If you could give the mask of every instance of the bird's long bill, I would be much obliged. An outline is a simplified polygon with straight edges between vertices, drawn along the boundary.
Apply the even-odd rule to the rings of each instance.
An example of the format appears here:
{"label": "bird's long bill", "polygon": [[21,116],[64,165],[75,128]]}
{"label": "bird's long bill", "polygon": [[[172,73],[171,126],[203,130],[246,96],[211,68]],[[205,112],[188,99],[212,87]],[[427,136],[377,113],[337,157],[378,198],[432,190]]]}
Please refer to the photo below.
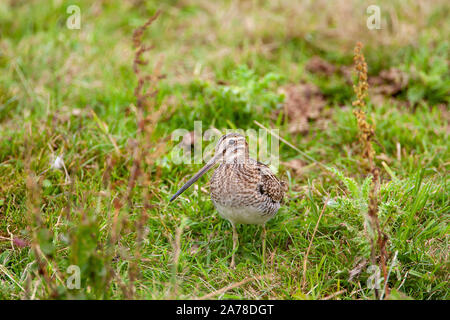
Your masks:
{"label": "bird's long bill", "polygon": [[218,159],[218,156],[214,156],[214,157],[210,159],[206,165],[202,168],[174,194],[170,200],[171,203],[174,200],[187,189],[193,184],[203,175],[210,169],[214,166]]}

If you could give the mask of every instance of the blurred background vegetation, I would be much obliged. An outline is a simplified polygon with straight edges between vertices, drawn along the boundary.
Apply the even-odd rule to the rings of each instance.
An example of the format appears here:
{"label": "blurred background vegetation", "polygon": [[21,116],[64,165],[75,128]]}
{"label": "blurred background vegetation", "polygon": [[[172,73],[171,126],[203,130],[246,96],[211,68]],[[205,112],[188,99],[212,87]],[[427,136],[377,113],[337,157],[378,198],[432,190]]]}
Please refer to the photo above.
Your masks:
{"label": "blurred background vegetation", "polygon": [[[358,125],[352,112],[353,90],[353,49],[357,41],[363,42],[369,77],[368,115],[376,133],[376,162],[381,171],[379,218],[387,237],[390,298],[447,299],[449,294],[449,188],[448,183],[450,74],[449,70],[450,8],[448,1],[308,1],[204,0],[154,1],[134,0],[74,1],[6,0],[0,2],[0,299],[46,298],[194,298],[199,297],[255,299],[372,299],[374,291],[367,287],[370,247],[363,215],[367,202],[367,179],[358,144]],[[206,179],[170,206],[166,200],[197,167],[174,165],[169,151],[179,142],[170,140],[170,134],[179,127],[192,131],[196,120],[202,121],[203,129],[259,129],[254,121],[279,130],[282,137],[324,165],[335,168],[334,174],[299,154],[296,150],[281,142],[279,175],[290,182],[285,206],[268,224],[268,260],[262,269],[258,226],[242,226],[236,271],[228,269],[228,256],[231,246],[231,227],[218,217],[207,193]],[[162,14],[144,33],[143,43],[155,47],[144,54],[150,64],[142,66],[142,73],[155,74],[160,65],[161,80],[150,83],[159,89],[143,116],[158,114],[149,124],[153,130],[139,131],[135,90],[139,79],[133,70],[134,50],[131,34],[159,9]],[[73,263],[81,268],[81,289],[71,290],[66,287],[67,267]],[[75,4],[81,9],[81,29],[67,29],[67,6]],[[369,30],[366,25],[369,4],[381,7],[381,29]],[[134,180],[136,143],[148,152],[139,159],[144,179]],[[249,282],[216,295],[216,290],[249,278]],[[311,240],[312,244],[304,273],[303,261]],[[331,197],[321,220],[320,213],[326,198]],[[65,166],[55,165],[58,155]],[[319,220],[317,234],[312,238],[313,230]]]}

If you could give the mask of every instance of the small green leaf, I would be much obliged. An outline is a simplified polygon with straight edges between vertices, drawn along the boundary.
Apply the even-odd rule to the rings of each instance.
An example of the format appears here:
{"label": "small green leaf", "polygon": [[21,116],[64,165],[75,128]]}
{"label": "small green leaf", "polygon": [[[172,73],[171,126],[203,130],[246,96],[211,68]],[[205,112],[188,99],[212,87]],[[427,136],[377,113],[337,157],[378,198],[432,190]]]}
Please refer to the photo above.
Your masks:
{"label": "small green leaf", "polygon": [[407,94],[408,100],[413,104],[414,104],[420,101],[423,97],[425,93],[425,90],[423,86],[413,86],[408,89]]}
{"label": "small green leaf", "polygon": [[47,179],[44,179],[43,182],[43,187],[46,188],[50,188],[52,185],[51,181]]}

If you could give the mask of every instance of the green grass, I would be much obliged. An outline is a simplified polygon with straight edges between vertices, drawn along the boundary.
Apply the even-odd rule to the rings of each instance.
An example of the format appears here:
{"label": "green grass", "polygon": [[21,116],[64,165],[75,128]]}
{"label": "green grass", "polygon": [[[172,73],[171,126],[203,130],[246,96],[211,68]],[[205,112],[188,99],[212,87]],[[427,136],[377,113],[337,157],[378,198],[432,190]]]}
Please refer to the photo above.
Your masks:
{"label": "green grass", "polygon": [[[0,12],[0,299],[42,298],[129,299],[128,288],[135,288],[135,299],[196,298],[251,277],[263,276],[213,298],[232,299],[320,299],[330,296],[336,299],[374,299],[374,291],[367,287],[369,263],[349,282],[350,273],[361,261],[370,260],[370,245],[364,223],[368,184],[360,155],[357,124],[351,108],[353,88],[339,72],[329,76],[308,72],[304,66],[315,54],[339,67],[352,65],[353,45],[362,40],[371,77],[392,66],[408,74],[409,84],[392,99],[370,104],[370,115],[376,126],[377,167],[381,168],[379,219],[388,237],[391,298],[449,299],[449,124],[448,110],[450,86],[448,58],[449,39],[448,4],[444,1],[418,7],[409,2],[381,2],[382,12],[396,12],[383,17],[383,30],[370,31],[365,28],[365,1],[341,1],[334,7],[318,8],[319,4],[293,6],[291,1],[268,2],[225,1],[211,5],[210,1],[106,1],[102,2],[80,1],[82,23],[80,31],[65,28],[67,1],[53,1],[51,7],[37,1],[1,1]],[[337,175],[311,162],[286,144],[280,143],[280,161],[300,159],[306,163],[300,175],[281,165],[278,173],[290,182],[284,205],[268,224],[266,262],[262,264],[261,227],[244,225],[238,228],[240,239],[235,271],[229,268],[232,240],[231,224],[219,217],[209,197],[206,177],[170,205],[167,200],[201,165],[179,165],[172,163],[170,134],[177,128],[192,130],[198,119],[206,129],[259,129],[254,121],[280,130],[280,135],[321,163],[337,170]],[[158,104],[167,104],[168,111],[161,116],[151,139],[168,142],[164,153],[149,150],[157,156],[156,163],[144,167],[151,177],[150,186],[135,185],[130,201],[118,210],[116,201],[125,195],[133,159],[129,142],[137,137],[134,90],[137,80],[132,68],[134,53],[131,39],[133,31],[160,7],[162,14],[146,33],[144,42],[156,45],[147,55],[151,63],[144,69],[150,74],[154,62],[163,57]],[[290,134],[284,116],[274,117],[274,111],[282,108],[284,97],[277,88],[300,80],[318,85],[327,103],[318,119],[310,121],[310,130],[304,134]],[[11,245],[10,235],[38,246],[43,253],[48,280],[40,273],[34,250],[28,246]],[[81,268],[81,290],[69,290],[65,285],[69,264]],[[143,211],[149,216],[143,229],[144,240],[136,255],[137,225]],[[65,171],[49,168],[54,155],[62,155],[72,183],[66,183]],[[312,246],[308,257],[305,286],[302,286],[304,257],[312,239]],[[112,240],[115,213],[120,221],[117,242]],[[312,235],[327,196],[330,200],[319,222],[314,239]],[[150,208],[142,210],[147,190],[152,195]],[[349,6],[362,15],[342,15]],[[136,264],[139,272],[130,286]],[[180,256],[174,265],[173,256],[177,250]],[[117,156],[112,140],[122,154]]]}

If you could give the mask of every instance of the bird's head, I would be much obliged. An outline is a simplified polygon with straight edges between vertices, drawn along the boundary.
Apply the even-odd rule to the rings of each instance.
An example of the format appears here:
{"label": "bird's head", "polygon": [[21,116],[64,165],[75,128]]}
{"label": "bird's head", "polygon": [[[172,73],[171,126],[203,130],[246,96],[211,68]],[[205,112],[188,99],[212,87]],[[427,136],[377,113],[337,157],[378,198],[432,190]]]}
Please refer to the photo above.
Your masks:
{"label": "bird's head", "polygon": [[225,164],[236,163],[244,163],[248,158],[249,154],[248,150],[249,150],[248,144],[244,136],[240,134],[236,133],[230,133],[225,135],[224,135],[219,139],[215,149],[215,153],[214,157],[216,162],[227,163]]}
{"label": "bird's head", "polygon": [[244,136],[240,134],[236,133],[229,133],[224,135],[219,139],[215,149],[215,153],[213,157],[190,179],[174,194],[170,200],[171,201],[175,200],[176,198],[193,184],[217,163],[223,163],[227,164],[238,163],[243,163],[247,161],[249,156],[249,151],[248,145]]}

